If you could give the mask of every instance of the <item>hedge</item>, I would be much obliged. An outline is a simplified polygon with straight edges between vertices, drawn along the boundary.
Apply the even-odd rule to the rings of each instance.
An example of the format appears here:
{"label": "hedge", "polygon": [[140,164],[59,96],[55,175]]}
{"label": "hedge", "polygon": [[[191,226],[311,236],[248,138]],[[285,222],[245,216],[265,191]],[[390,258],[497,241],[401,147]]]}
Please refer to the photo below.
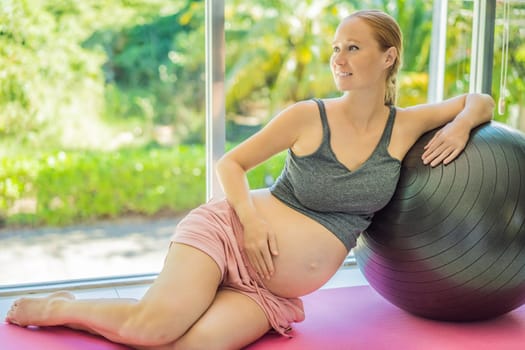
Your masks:
{"label": "hedge", "polygon": [[[21,156],[0,159],[0,219],[4,225],[13,226],[27,225],[36,226],[61,226],[107,219],[112,219],[128,215],[154,216],[159,214],[176,215],[191,209],[205,200],[205,149],[202,145],[195,146],[182,145],[172,148],[151,148],[123,150],[109,153],[89,151],[59,151],[33,156]],[[249,172],[249,184],[254,188],[267,186],[279,175],[284,159],[284,154],[280,154]]]}

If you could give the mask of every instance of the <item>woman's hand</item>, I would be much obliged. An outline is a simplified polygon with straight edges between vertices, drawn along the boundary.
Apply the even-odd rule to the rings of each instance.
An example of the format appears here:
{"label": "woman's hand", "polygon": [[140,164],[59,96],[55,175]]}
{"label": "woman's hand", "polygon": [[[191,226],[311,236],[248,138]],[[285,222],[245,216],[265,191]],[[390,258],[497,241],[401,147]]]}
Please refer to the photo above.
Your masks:
{"label": "woman's hand", "polygon": [[429,164],[434,167],[441,163],[446,165],[453,161],[464,149],[468,141],[470,134],[470,126],[460,120],[453,120],[440,129],[427,144],[424,148],[424,152],[422,155],[423,164]]}
{"label": "woman's hand", "polygon": [[258,218],[253,218],[246,223],[243,223],[244,231],[244,246],[245,252],[252,266],[261,277],[268,279],[273,275],[274,271],[273,257],[278,255],[277,242],[275,234],[266,221],[257,217]]}
{"label": "woman's hand", "polygon": [[486,94],[470,93],[454,97],[438,103],[424,104],[411,107],[406,109],[407,113],[416,116],[408,127],[414,127],[417,129],[416,134],[432,130],[440,126],[443,126],[426,145],[422,157],[423,163],[435,166],[442,163],[446,165],[453,161],[462,151],[465,147],[470,136],[470,131],[474,128],[492,119],[494,104],[492,97]]}

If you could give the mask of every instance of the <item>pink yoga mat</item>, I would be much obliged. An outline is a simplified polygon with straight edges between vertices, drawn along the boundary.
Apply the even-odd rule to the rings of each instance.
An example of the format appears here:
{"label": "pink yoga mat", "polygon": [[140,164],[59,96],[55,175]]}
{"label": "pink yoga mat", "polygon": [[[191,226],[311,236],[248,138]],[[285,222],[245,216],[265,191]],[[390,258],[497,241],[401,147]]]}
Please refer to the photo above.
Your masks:
{"label": "pink yoga mat", "polygon": [[110,342],[100,337],[83,332],[68,329],[60,327],[32,328],[23,328],[16,326],[3,323],[0,326],[0,349],[3,350],[129,350],[128,347]]}
{"label": "pink yoga mat", "polygon": [[525,350],[525,307],[520,308],[502,317],[488,321],[471,323],[452,323],[433,321],[411,315],[390,304],[368,286],[354,287],[323,290],[304,297],[306,320],[294,327],[294,338],[287,339],[269,334],[247,349],[252,350],[270,349],[289,350],[338,350],[355,349],[378,350]]}
{"label": "pink yoga mat", "polygon": [[[294,326],[294,338],[289,339],[269,334],[246,349],[253,350],[349,350],[357,349],[378,350],[462,350],[468,349],[479,350],[525,350],[525,306],[494,320],[471,323],[449,323],[432,321],[413,316],[388,303],[368,286],[321,290],[305,297],[306,320]],[[61,328],[26,329],[10,325],[0,323],[0,350],[123,350],[127,348],[88,334]]]}

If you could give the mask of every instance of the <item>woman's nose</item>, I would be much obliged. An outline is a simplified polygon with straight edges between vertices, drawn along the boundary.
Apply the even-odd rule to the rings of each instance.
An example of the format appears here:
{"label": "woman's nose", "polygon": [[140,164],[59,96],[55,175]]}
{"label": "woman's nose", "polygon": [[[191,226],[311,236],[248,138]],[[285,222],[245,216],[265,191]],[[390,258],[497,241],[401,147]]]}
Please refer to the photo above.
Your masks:
{"label": "woman's nose", "polygon": [[345,61],[341,54],[339,54],[335,54],[333,58],[333,60],[334,64],[339,65],[337,66],[342,65],[346,62]]}

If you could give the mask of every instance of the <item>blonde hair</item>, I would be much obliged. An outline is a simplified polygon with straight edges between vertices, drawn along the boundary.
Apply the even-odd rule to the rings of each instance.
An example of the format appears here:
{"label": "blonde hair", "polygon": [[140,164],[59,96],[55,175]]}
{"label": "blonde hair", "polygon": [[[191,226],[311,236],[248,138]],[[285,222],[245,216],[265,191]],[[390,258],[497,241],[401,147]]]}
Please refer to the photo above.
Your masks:
{"label": "blonde hair", "polygon": [[391,47],[397,48],[397,56],[387,75],[386,82],[385,105],[393,105],[396,103],[397,95],[397,75],[402,63],[403,40],[401,30],[395,19],[391,16],[379,10],[361,10],[351,14],[344,19],[357,18],[363,19],[372,28],[376,40],[381,48],[385,51]]}

